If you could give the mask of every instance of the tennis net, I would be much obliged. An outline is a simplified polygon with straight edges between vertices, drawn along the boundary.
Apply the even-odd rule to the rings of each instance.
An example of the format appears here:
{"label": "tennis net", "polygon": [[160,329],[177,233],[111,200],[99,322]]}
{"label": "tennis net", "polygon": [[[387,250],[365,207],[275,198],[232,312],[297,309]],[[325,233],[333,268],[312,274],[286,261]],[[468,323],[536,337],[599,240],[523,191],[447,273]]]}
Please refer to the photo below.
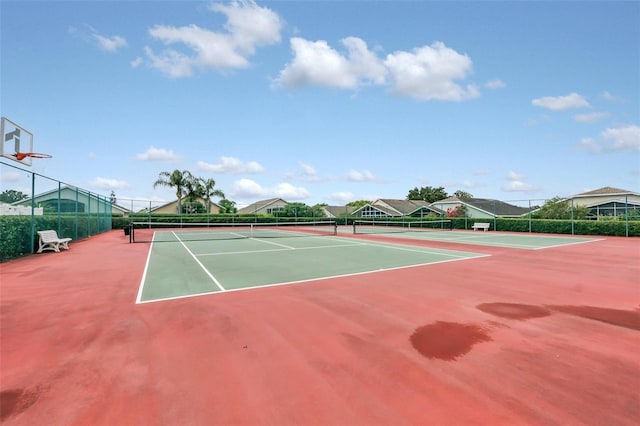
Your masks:
{"label": "tennis net", "polygon": [[364,220],[355,220],[353,223],[353,234],[374,234],[391,233],[412,232],[435,231],[447,231],[453,229],[453,224],[451,220],[408,221],[386,221]]}
{"label": "tennis net", "polygon": [[145,222],[132,222],[130,229],[130,242],[177,242],[255,238],[302,237],[307,236],[328,236],[337,234],[337,221],[315,221],[313,222],[285,222],[263,223],[181,223]]}

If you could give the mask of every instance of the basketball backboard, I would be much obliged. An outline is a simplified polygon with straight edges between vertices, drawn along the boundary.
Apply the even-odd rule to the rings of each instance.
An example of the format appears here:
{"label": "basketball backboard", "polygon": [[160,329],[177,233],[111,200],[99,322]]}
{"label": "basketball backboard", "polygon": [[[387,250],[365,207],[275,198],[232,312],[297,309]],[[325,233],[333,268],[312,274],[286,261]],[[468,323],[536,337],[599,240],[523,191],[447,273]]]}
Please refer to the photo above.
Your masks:
{"label": "basketball backboard", "polygon": [[2,140],[0,144],[0,156],[16,161],[27,166],[31,166],[31,162],[32,158],[28,156],[18,160],[16,156],[17,153],[33,153],[33,134],[5,117],[2,117],[0,126],[1,130]]}

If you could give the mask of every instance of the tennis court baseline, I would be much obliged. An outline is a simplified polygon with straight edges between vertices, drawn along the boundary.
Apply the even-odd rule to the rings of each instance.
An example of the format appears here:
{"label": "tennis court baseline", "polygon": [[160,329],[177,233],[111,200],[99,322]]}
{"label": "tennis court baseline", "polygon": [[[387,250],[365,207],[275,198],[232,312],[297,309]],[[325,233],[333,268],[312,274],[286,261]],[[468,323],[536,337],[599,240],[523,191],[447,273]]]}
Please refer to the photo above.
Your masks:
{"label": "tennis court baseline", "polygon": [[[246,238],[223,240],[218,239],[208,240],[185,241],[180,238],[180,231],[156,231],[155,239],[165,241],[151,243],[145,268],[138,293],[137,303],[142,303],[268,286],[298,283],[308,281],[437,263],[463,260],[487,256],[483,254],[421,247],[397,244],[360,241],[352,238],[342,238],[335,236],[302,236],[275,238]],[[163,232],[172,232],[170,238]]]}
{"label": "tennis court baseline", "polygon": [[533,234],[521,233],[504,233],[493,231],[486,232],[480,231],[455,231],[447,225],[448,220],[436,221],[425,221],[421,227],[420,222],[412,226],[406,226],[402,223],[396,223],[391,226],[385,222],[360,220],[354,223],[353,229],[348,231],[357,234],[392,234],[392,237],[469,244],[536,250],[569,245],[593,242],[602,240],[598,238]]}

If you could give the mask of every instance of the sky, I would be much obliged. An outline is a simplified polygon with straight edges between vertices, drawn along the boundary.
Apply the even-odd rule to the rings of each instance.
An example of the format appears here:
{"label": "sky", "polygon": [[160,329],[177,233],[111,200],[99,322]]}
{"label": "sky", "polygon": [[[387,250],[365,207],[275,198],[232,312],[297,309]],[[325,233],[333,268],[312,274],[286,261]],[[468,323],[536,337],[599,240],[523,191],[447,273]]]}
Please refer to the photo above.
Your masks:
{"label": "sky", "polygon": [[[162,171],[187,170],[196,176],[212,180],[238,208],[271,197],[308,204],[344,205],[355,200],[405,199],[412,188],[443,187],[448,194],[461,190],[477,197],[509,201],[563,197],[607,186],[640,192],[640,1],[507,1],[235,1],[231,2],[167,1],[0,1],[0,113],[33,134],[34,151],[52,154],[52,159],[34,159],[30,168],[6,159],[1,161],[107,196],[113,191],[122,205],[126,199],[169,201],[175,199],[175,190],[152,186]],[[0,165],[1,190],[16,189],[30,194],[30,180],[16,168]]]}

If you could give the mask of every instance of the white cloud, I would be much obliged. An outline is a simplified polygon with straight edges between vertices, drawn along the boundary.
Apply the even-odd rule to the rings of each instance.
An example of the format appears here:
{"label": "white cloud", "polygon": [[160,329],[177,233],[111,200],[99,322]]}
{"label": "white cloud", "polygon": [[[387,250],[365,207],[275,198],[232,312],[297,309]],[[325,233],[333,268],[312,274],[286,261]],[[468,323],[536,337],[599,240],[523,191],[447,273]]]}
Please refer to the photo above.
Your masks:
{"label": "white cloud", "polygon": [[268,193],[267,194],[267,190],[262,187],[257,183],[250,179],[241,179],[233,183],[231,194],[236,197],[245,197],[249,198],[266,197]]}
{"label": "white cloud", "polygon": [[137,58],[131,61],[130,64],[132,68],[137,68],[144,63],[144,59],[141,57],[137,57]]}
{"label": "white cloud", "polygon": [[526,176],[513,171],[509,171],[507,177],[507,179],[514,181],[518,180],[522,180],[526,179]]}
{"label": "white cloud", "polygon": [[345,204],[347,203],[355,200],[355,196],[353,193],[349,192],[334,192],[336,193],[331,193],[328,197],[329,200],[340,204]]}
{"label": "white cloud", "polygon": [[[383,61],[359,37],[348,37],[340,40],[346,51],[342,53],[330,46],[326,40],[311,41],[298,37],[292,37],[290,42],[294,57],[291,63],[287,64],[274,82],[275,87],[295,88],[313,85],[347,89],[356,89],[364,85],[389,85],[392,93],[425,101],[430,100],[461,101],[479,96],[479,90],[473,85],[461,86],[455,81],[465,79],[473,72],[471,59],[446,46],[441,42],[436,42],[431,45],[417,48],[410,52],[398,51],[388,55]],[[493,86],[505,85],[500,81],[494,79]]]}
{"label": "white cloud", "polygon": [[238,158],[221,156],[217,164],[212,164],[202,161],[198,161],[197,165],[200,170],[216,173],[238,174],[243,173],[255,174],[264,172],[264,167],[255,161],[252,161],[245,163]]}
{"label": "white cloud", "polygon": [[606,144],[606,149],[610,151],[640,151],[640,127],[636,125],[628,125],[626,126],[606,129],[601,135]]}
{"label": "white cloud", "polygon": [[593,153],[597,153],[601,152],[602,149],[600,145],[595,139],[591,138],[582,138],[576,145],[578,148],[587,150],[588,151]]}
{"label": "white cloud", "polygon": [[279,183],[273,190],[273,194],[288,201],[291,200],[300,200],[308,198],[310,195],[309,191],[302,187],[296,187],[288,183]]}
{"label": "white cloud", "polygon": [[145,152],[138,154],[134,157],[138,160],[145,161],[177,161],[180,157],[171,150],[167,150],[162,148],[156,148],[152,146]]}
{"label": "white cloud", "polygon": [[531,100],[533,105],[554,111],[564,111],[569,109],[573,109],[591,107],[588,101],[582,96],[576,93],[572,93],[566,96],[550,97],[544,97]]}
{"label": "white cloud", "polygon": [[611,115],[607,112],[592,112],[594,113],[578,114],[574,115],[573,118],[576,122],[589,123],[594,122],[608,118]]}
{"label": "white cloud", "polygon": [[94,27],[84,24],[81,29],[73,26],[68,28],[68,32],[76,37],[95,45],[102,50],[109,52],[115,52],[119,49],[127,46],[127,40],[123,37],[118,35],[108,36],[102,35]]}
{"label": "white cloud", "polygon": [[270,9],[256,5],[254,1],[246,0],[222,4],[217,2],[209,7],[211,11],[224,14],[227,19],[225,26],[226,32],[216,32],[194,25],[179,27],[157,25],[149,29],[150,36],[167,46],[178,45],[183,49],[167,48],[157,55],[149,46],[144,48],[150,66],[173,78],[190,76],[197,70],[206,71],[210,70],[221,71],[246,68],[250,66],[249,57],[255,53],[257,47],[279,43],[282,22],[278,15]]}
{"label": "white cloud", "polygon": [[626,125],[607,129],[600,133],[600,138],[582,138],[575,146],[595,154],[601,153],[627,151],[640,151],[640,127],[636,125]]}
{"label": "white cloud", "polygon": [[498,79],[493,79],[495,80],[491,80],[486,83],[485,86],[486,87],[490,89],[494,89],[505,88],[507,85],[502,80]]}
{"label": "white cloud", "polygon": [[384,62],[392,77],[392,92],[397,95],[410,97],[421,100],[431,100],[460,101],[470,99],[479,96],[479,91],[474,85],[468,85],[465,89],[455,82],[458,80],[462,80],[468,77],[473,71],[472,61],[467,55],[463,55],[448,47],[441,42],[436,42],[429,46],[425,46],[415,49],[411,52],[401,51],[388,55]]}
{"label": "white cloud", "polygon": [[608,101],[615,102],[625,102],[626,100],[622,97],[612,95],[610,92],[606,91],[602,93],[602,98]]}
{"label": "white cloud", "polygon": [[330,47],[325,40],[310,41],[297,37],[292,37],[290,42],[294,57],[291,63],[286,65],[274,82],[276,86],[291,88],[312,85],[316,85],[348,89],[355,89],[361,85],[370,83],[381,84],[385,81],[386,70],[381,61],[374,53],[370,51],[364,41],[356,37],[344,38],[341,42],[347,50],[347,56]]}
{"label": "white cloud", "polygon": [[21,174],[17,172],[5,172],[0,174],[0,182],[19,182],[21,179]]}
{"label": "white cloud", "polygon": [[508,171],[507,178],[508,182],[501,187],[502,190],[506,192],[523,192],[527,193],[536,192],[540,189],[538,187],[533,185],[526,182],[527,178],[525,175],[512,171]]}
{"label": "white cloud", "polygon": [[379,180],[369,171],[367,170],[361,172],[354,170],[350,170],[347,174],[347,180],[354,182],[374,182]]}
{"label": "white cloud", "polygon": [[313,177],[317,176],[317,172],[314,167],[311,166],[302,162],[298,162],[305,175],[309,177]]}
{"label": "white cloud", "polygon": [[110,52],[116,52],[119,48],[127,46],[127,42],[125,38],[117,35],[109,37],[104,36],[94,32],[91,37],[97,42],[99,47],[103,50]]}
{"label": "white cloud", "polygon": [[232,192],[233,197],[252,198],[262,198],[277,197],[282,198],[288,201],[293,200],[299,200],[308,198],[310,194],[304,187],[296,187],[288,183],[280,183],[271,188],[265,188],[251,179],[241,179],[233,183]]}
{"label": "white cloud", "polygon": [[119,180],[100,177],[97,177],[90,182],[92,187],[98,189],[105,190],[126,189],[131,187],[127,182]]}

